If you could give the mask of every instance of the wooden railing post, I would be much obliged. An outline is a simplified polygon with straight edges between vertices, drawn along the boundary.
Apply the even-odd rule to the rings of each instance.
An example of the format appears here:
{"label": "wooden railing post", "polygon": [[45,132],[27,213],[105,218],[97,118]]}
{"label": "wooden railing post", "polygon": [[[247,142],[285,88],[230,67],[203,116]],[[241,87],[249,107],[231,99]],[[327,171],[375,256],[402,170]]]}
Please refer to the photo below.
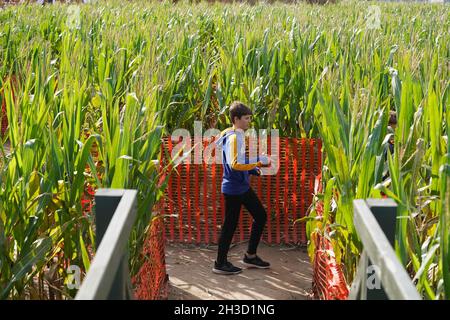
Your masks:
{"label": "wooden railing post", "polygon": [[[367,199],[366,202],[371,211],[392,247],[395,248],[395,235],[396,225],[397,205],[394,200],[390,199]],[[371,288],[367,287],[367,300],[387,300],[389,299],[384,289],[378,274],[375,273],[374,276],[379,283],[381,284],[380,288],[375,287]],[[368,275],[369,267],[372,266],[370,259],[367,267],[366,278]],[[375,272],[377,265],[372,272]]]}
{"label": "wooden railing post", "polygon": [[354,223],[356,230],[364,248],[362,252],[356,275],[350,291],[349,299],[390,299],[413,300],[421,300],[421,297],[411,280],[409,275],[399,260],[394,250],[396,223],[396,203],[391,199],[370,199],[366,200],[362,199],[357,199],[353,201],[354,211]]}
{"label": "wooden railing post", "polygon": [[136,218],[137,212],[137,190],[126,190],[100,189],[96,192],[95,199],[96,203],[95,210],[97,244],[97,250],[92,262],[89,270],[75,298],[79,300],[107,299],[120,300],[133,298],[130,274],[128,264],[128,240]]}
{"label": "wooden railing post", "polygon": [[[95,194],[95,213],[96,235],[96,248],[98,248],[121,199],[124,193],[124,190],[102,189]],[[124,300],[131,299],[132,295],[130,291],[131,284],[130,283],[129,277],[128,256],[126,249],[122,257],[120,265],[116,273],[115,278],[108,296],[108,300]]]}

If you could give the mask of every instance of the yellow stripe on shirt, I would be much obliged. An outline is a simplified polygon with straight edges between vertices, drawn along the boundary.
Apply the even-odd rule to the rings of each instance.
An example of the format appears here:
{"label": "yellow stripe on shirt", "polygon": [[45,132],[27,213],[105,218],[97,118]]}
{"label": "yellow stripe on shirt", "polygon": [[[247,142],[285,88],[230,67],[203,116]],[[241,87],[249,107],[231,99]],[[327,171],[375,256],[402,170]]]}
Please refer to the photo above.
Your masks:
{"label": "yellow stripe on shirt", "polygon": [[259,161],[255,163],[244,164],[238,163],[237,157],[238,159],[237,139],[236,134],[233,134],[229,137],[230,141],[230,145],[231,163],[231,167],[233,170],[242,171],[248,171],[253,169],[256,167],[260,167],[263,165]]}

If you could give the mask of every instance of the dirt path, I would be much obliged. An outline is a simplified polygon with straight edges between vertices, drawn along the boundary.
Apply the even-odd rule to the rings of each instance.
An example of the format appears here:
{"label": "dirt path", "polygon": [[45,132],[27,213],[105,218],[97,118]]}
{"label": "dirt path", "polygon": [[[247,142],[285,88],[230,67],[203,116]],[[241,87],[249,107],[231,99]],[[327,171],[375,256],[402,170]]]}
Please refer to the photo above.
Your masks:
{"label": "dirt path", "polygon": [[[253,300],[288,300],[311,299],[312,270],[305,248],[272,246],[261,244],[258,249],[258,255],[271,263],[271,268],[265,270],[253,269],[244,269],[242,273],[234,276],[215,275],[211,270],[216,254],[216,247],[196,247],[177,244],[166,244],[166,263],[170,281],[170,287],[169,300],[242,300],[246,299]],[[237,266],[242,267],[241,258],[246,248],[246,243],[241,243],[231,248],[228,256],[230,261]]]}

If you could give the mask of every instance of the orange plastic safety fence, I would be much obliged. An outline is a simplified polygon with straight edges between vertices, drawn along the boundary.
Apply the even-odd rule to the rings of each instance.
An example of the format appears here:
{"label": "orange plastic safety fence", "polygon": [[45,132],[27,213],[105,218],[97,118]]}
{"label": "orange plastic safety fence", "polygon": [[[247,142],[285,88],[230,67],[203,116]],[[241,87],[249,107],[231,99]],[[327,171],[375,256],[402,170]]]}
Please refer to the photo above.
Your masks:
{"label": "orange plastic safety fence", "polygon": [[3,136],[6,131],[6,130],[8,126],[8,122],[6,112],[6,107],[3,101],[2,105],[1,122],[1,136]]}
{"label": "orange plastic safety fence", "polygon": [[[315,232],[311,237],[314,242],[315,246],[313,265],[313,288],[314,298],[324,300],[344,300],[348,298],[349,292],[348,286],[343,273],[341,265],[337,263],[334,251],[330,240]],[[321,201],[316,204],[316,210],[319,216],[323,214],[323,202]],[[319,192],[321,189],[321,182],[319,177],[318,185]]]}
{"label": "orange plastic safety fence", "polygon": [[[3,137],[6,131],[8,126],[8,122],[6,110],[6,102],[3,95],[3,88],[1,88],[0,91],[0,95],[1,103],[2,103],[0,119],[1,123],[1,137]],[[13,95],[14,97],[14,92]]]}
{"label": "orange plastic safety fence", "polygon": [[[321,140],[314,139],[279,138],[279,150],[280,168],[275,176],[251,177],[251,186],[258,195],[268,214],[268,221],[262,240],[268,243],[287,243],[306,244],[305,224],[301,223],[294,224],[295,220],[304,216],[311,204],[315,177],[321,173]],[[171,174],[163,205],[163,213],[166,217],[165,231],[167,239],[175,242],[204,244],[217,243],[220,233],[220,229],[224,216],[225,207],[221,187],[223,168],[221,164],[207,164],[203,158],[202,164],[189,163],[182,163],[175,168]],[[250,214],[241,214],[240,221],[235,234],[234,241],[243,241],[249,237],[252,222]],[[162,152],[165,156],[161,162],[168,164],[167,156],[171,156],[173,148],[181,141],[174,142],[165,137]],[[212,142],[205,139],[202,144],[205,151]],[[193,138],[190,142],[191,149],[196,143]],[[268,138],[268,153],[270,154],[271,146]],[[183,151],[190,150],[189,142]],[[243,207],[242,212],[247,212]],[[216,157],[213,151],[212,157]]]}
{"label": "orange plastic safety fence", "polygon": [[[3,137],[8,127],[8,122],[6,110],[6,101],[4,97],[4,89],[2,86],[0,89],[0,98],[2,105],[0,117],[1,125],[1,137]],[[14,75],[10,76],[3,79],[3,83],[9,83],[11,87],[12,100],[15,101],[15,92],[18,85],[18,78]]]}
{"label": "orange plastic safety fence", "polygon": [[164,300],[168,298],[168,276],[166,272],[165,256],[165,252],[164,248],[165,244],[163,233],[163,221],[161,218],[157,218],[152,221],[149,234],[145,242],[141,258],[145,261],[138,273],[132,280],[133,285],[135,289],[135,298],[141,300]]}

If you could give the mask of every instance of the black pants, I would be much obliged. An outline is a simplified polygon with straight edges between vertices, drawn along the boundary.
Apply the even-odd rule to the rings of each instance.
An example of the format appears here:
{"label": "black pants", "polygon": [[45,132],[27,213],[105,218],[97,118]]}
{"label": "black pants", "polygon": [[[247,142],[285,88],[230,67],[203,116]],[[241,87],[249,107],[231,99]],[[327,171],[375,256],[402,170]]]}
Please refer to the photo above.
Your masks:
{"label": "black pants", "polygon": [[257,196],[251,188],[247,192],[241,195],[230,195],[224,194],[225,200],[225,217],[219,241],[218,250],[217,261],[220,265],[227,261],[227,256],[232,239],[239,220],[241,205],[243,204],[253,217],[253,221],[249,243],[247,252],[250,254],[255,254],[267,220],[267,215],[265,210]]}

